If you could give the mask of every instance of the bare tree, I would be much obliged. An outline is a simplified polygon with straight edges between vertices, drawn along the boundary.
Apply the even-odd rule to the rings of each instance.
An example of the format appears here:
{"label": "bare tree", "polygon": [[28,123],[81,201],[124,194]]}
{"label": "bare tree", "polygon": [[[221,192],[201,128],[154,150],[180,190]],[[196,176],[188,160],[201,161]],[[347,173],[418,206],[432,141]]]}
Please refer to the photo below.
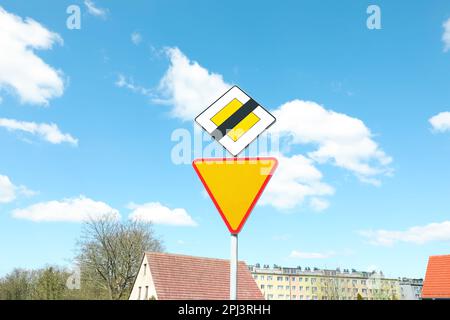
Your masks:
{"label": "bare tree", "polygon": [[156,238],[150,224],[143,223],[139,222],[129,221],[123,223],[111,217],[105,217],[98,220],[91,220],[85,223],[83,228],[81,237],[77,245],[79,252],[76,259],[81,271],[81,280],[82,286],[88,286],[97,291],[98,298],[102,298],[102,290],[107,298],[116,300],[121,299],[126,299],[131,290],[141,262],[142,256],[144,251],[162,251],[163,247],[161,241]]}

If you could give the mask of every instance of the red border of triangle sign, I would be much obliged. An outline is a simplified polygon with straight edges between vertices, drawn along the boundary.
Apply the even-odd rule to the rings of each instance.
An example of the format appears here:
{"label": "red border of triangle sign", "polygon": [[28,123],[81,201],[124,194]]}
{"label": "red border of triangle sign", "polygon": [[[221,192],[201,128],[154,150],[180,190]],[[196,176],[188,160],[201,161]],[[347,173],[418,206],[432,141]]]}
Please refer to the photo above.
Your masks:
{"label": "red border of triangle sign", "polygon": [[237,86],[234,86],[224,94],[198,116],[195,121],[233,156],[229,158],[218,158],[196,159],[192,164],[199,178],[225,223],[231,234],[238,234],[241,230],[274,173],[278,165],[277,159],[273,157],[237,157],[245,149],[276,121],[275,117],[271,114]]}

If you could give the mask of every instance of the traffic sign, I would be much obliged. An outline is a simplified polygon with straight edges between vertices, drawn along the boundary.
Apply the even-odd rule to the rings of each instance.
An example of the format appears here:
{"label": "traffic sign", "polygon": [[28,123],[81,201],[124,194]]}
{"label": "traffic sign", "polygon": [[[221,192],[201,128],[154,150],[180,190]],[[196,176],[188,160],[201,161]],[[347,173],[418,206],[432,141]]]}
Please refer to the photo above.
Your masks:
{"label": "traffic sign", "polygon": [[276,121],[275,117],[260,105],[237,86],[234,86],[199,115],[195,120],[200,126],[204,129],[228,151],[235,157],[244,150],[247,146]]}
{"label": "traffic sign", "polygon": [[213,159],[198,159],[193,161],[193,166],[208,193],[228,228],[232,234],[238,234],[240,231],[277,167],[277,159],[270,157],[261,157],[257,158],[235,158]]}

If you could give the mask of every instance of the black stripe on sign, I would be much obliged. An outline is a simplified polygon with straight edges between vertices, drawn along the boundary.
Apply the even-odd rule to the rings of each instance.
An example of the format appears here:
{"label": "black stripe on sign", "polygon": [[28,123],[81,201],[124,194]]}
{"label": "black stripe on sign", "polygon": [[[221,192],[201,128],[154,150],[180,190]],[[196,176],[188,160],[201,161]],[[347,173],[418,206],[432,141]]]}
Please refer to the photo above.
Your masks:
{"label": "black stripe on sign", "polygon": [[260,105],[254,100],[250,99],[235,112],[211,133],[214,139],[219,140],[225,136],[229,130],[231,130]]}

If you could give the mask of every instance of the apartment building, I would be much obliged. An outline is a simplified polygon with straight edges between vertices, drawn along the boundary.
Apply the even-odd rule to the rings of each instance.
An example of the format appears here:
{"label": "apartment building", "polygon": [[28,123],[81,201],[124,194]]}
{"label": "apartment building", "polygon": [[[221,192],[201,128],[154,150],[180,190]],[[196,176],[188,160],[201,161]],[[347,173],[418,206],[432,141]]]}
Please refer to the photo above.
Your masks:
{"label": "apartment building", "polygon": [[372,272],[362,272],[354,270],[343,269],[329,270],[314,268],[288,268],[275,265],[271,268],[267,265],[261,266],[258,264],[248,267],[266,300],[355,300],[359,299],[370,300],[381,300],[400,299],[400,280],[387,278],[382,273]]}
{"label": "apartment building", "polygon": [[400,293],[401,291],[400,299],[403,300],[420,300],[422,295],[423,281],[423,279],[416,279],[402,278],[400,281]]}

